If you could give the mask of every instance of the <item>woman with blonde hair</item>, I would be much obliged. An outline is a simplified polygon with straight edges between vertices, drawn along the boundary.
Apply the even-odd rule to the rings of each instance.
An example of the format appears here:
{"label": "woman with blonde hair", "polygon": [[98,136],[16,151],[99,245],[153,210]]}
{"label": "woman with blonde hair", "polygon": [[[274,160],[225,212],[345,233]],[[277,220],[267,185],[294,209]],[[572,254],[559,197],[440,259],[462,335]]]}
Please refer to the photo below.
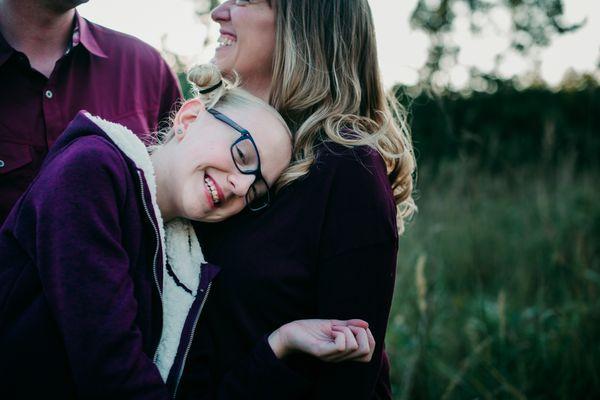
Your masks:
{"label": "woman with blonde hair", "polygon": [[[221,224],[200,226],[208,258],[222,268],[199,324],[203,326],[192,345],[181,394],[196,398],[210,393],[219,398],[294,399],[349,398],[353,399],[390,398],[389,367],[383,346],[394,286],[398,234],[415,208],[412,196],[415,161],[405,117],[398,105],[384,94],[378,67],[373,21],[367,0],[226,0],[212,11],[212,19],[220,25],[219,44],[213,62],[226,74],[238,74],[245,89],[267,101],[281,113],[294,134],[292,165],[281,175],[270,207],[257,214],[243,213]],[[360,318],[368,322],[377,344],[372,360],[366,364],[349,363],[329,364],[294,353],[278,361],[276,352],[272,356],[273,379],[253,380],[252,388],[248,389],[249,376],[239,373],[241,360],[261,337],[270,343],[277,342],[279,336],[266,334],[284,322],[315,316],[321,318]],[[367,340],[364,334],[354,334],[351,328],[340,327],[350,344],[357,345]]]}

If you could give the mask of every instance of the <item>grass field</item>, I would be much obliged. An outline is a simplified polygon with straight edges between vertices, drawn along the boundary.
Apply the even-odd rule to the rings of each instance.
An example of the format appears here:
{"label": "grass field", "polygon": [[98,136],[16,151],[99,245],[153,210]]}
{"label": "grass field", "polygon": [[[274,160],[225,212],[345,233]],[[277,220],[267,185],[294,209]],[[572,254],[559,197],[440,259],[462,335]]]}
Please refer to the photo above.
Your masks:
{"label": "grass field", "polygon": [[392,380],[396,399],[585,399],[600,398],[600,173],[576,171],[573,163],[564,162],[559,166],[538,166],[522,167],[495,175],[481,171],[469,161],[455,161],[442,165],[435,174],[427,166],[421,167],[418,180],[418,213],[401,239],[394,301],[386,343],[392,366]]}

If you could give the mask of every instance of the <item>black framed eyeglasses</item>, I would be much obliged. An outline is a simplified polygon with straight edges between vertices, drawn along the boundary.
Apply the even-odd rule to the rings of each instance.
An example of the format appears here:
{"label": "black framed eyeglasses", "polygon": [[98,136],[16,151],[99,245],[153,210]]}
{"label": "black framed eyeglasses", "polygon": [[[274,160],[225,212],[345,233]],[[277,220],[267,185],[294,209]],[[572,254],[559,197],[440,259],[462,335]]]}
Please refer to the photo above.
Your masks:
{"label": "black framed eyeglasses", "polygon": [[206,111],[217,119],[239,132],[241,136],[231,145],[230,150],[232,158],[236,167],[242,174],[249,175],[254,175],[255,179],[245,196],[246,203],[251,211],[257,211],[267,207],[270,203],[270,192],[269,187],[261,172],[261,166],[259,152],[254,140],[250,132],[220,112],[213,108]]}

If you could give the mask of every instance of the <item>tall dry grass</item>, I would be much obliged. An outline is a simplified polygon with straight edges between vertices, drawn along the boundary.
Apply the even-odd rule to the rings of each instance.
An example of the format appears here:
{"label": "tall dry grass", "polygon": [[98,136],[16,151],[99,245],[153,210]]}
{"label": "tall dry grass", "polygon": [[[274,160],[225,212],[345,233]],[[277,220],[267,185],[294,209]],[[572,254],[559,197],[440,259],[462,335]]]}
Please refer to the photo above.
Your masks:
{"label": "tall dry grass", "polygon": [[396,289],[386,344],[391,360],[395,398],[402,399],[591,399],[600,397],[600,175],[598,171],[578,172],[568,159],[559,166],[546,165],[522,167],[497,174],[479,170],[467,160],[457,160],[443,164],[434,176],[426,166],[421,168],[419,179],[419,212],[400,242]]}

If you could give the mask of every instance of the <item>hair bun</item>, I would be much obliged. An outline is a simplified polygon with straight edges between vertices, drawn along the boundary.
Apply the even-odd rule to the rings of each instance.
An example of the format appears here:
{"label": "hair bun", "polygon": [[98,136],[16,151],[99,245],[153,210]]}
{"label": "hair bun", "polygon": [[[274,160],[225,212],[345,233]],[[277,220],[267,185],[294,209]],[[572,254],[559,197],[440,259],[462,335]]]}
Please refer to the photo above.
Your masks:
{"label": "hair bun", "polygon": [[187,78],[190,83],[194,85],[200,90],[206,89],[217,84],[218,82],[222,80],[222,76],[218,68],[213,64],[200,64],[192,67],[187,74]]}
{"label": "hair bun", "polygon": [[201,64],[193,66],[188,72],[187,77],[188,82],[194,86],[194,95],[202,100],[207,108],[211,108],[221,97],[225,92],[227,88],[227,82],[223,82],[223,77],[220,71],[216,65],[208,63],[209,64]]}

